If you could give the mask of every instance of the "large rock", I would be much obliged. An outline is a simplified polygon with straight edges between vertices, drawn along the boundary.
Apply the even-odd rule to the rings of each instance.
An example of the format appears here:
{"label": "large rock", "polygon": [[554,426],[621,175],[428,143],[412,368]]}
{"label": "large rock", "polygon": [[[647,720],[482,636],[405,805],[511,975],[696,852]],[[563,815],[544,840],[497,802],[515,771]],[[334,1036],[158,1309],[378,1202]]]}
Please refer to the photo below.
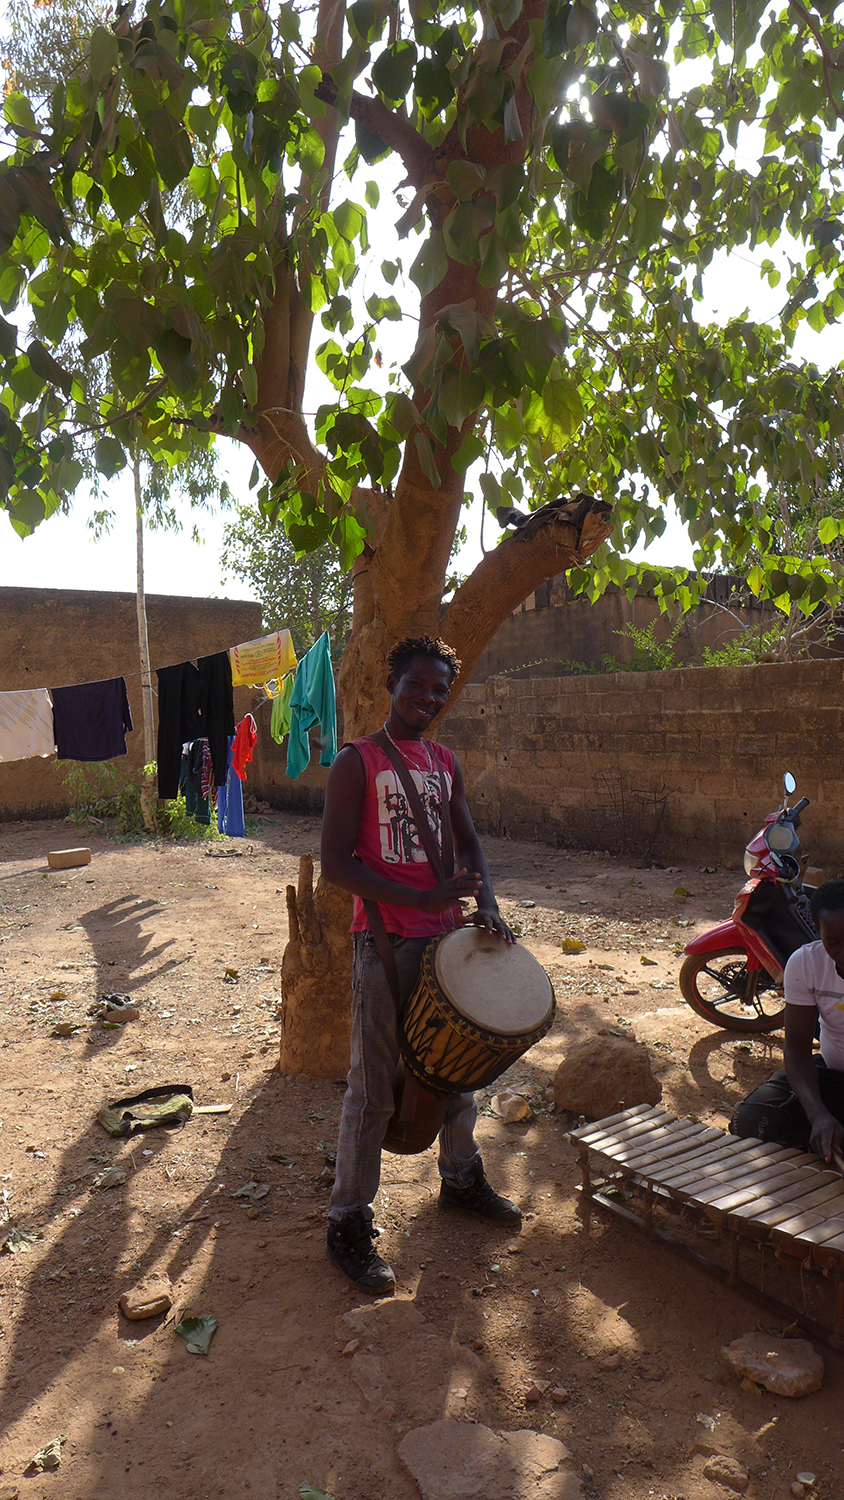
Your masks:
{"label": "large rock", "polygon": [[573,1468],[568,1450],[556,1439],[527,1429],[499,1434],[482,1425],[442,1419],[406,1434],[397,1452],[416,1482],[424,1500],[582,1500],[581,1482]]}
{"label": "large rock", "polygon": [[760,1384],[774,1394],[792,1397],[804,1396],[820,1388],[823,1380],[824,1370],[823,1359],[808,1341],[799,1339],[782,1339],[752,1332],[736,1340],[721,1351],[730,1368],[736,1375]]}
{"label": "large rock", "polygon": [[641,1104],[653,1105],[661,1101],[662,1089],[652,1070],[649,1054],[645,1044],[607,1031],[601,1031],[572,1044],[557,1070],[554,1082],[555,1103],[558,1108],[594,1119],[612,1114],[623,1108]]}

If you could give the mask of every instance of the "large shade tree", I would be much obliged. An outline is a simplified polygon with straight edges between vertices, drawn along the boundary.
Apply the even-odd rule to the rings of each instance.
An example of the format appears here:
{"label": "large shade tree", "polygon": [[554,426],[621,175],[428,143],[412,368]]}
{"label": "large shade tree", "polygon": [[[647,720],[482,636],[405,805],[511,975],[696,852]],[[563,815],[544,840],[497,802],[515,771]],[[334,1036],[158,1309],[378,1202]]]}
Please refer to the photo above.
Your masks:
{"label": "large shade tree", "polygon": [[[429,0],[320,0],[315,7],[232,5],[223,0],[127,0],[110,25],[97,25],[47,97],[8,81],[4,107],[8,146],[0,167],[0,499],[20,532],[49,518],[83,478],[85,447],[106,476],[140,450],[172,465],[224,433],[250,448],[265,479],[260,502],[301,551],[331,540],[355,575],[353,621],[338,684],[349,734],[373,729],[383,715],[382,657],[396,636],[440,629],[464,658],[464,678],[507,613],[548,577],[567,568],[587,588],[622,574],[625,545],[662,529],[665,501],[674,500],[705,563],[725,552],[734,568],[755,542],[768,491],[785,482],[815,499],[831,444],[844,428],[841,379],[793,358],[796,329],[834,324],[842,312],[842,28],[826,0],[771,11],[764,0],[490,0],[478,9]],[[400,160],[406,202],[396,211],[419,307],[392,289],[395,261],[360,306],[353,283],[370,251],[366,207],[375,203],[380,162]],[[755,254],[763,278],[783,277],[780,313],[762,324],[744,316],[713,327],[697,316],[707,274],[737,245]],[[450,550],[472,464],[491,508],[532,514],[486,554],[440,612]],[[777,557],[771,571],[782,599],[810,607],[838,591],[837,561]],[[378,322],[419,315],[411,358],[385,381],[374,365]],[[302,397],[312,357],[335,387],[336,399],[307,421]],[[104,356],[111,374],[107,395],[93,397],[87,369]],[[661,584],[682,603],[689,588],[679,577]],[[767,252],[781,238],[786,248],[779,268]]]}

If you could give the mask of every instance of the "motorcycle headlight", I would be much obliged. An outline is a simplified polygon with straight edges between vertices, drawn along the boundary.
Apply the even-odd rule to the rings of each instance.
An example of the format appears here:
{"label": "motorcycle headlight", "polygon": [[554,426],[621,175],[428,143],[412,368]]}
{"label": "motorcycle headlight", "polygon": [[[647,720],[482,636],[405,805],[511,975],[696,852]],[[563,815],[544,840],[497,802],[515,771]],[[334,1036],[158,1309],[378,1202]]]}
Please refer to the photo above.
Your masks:
{"label": "motorcycle headlight", "polygon": [[752,877],[757,871],[761,862],[759,856],[746,850],[744,856],[744,869],[748,877]]}

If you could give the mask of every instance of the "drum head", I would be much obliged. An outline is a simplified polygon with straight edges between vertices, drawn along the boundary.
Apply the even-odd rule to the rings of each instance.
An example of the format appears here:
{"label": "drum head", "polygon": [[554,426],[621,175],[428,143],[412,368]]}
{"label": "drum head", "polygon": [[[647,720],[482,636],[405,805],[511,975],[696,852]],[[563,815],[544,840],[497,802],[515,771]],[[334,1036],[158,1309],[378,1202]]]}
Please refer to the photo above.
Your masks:
{"label": "drum head", "polygon": [[527,949],[519,944],[510,944],[473,926],[465,926],[446,935],[436,948],[435,963],[436,977],[445,995],[458,1012],[473,1023],[501,1035],[516,1035],[534,1030],[547,1018],[553,1003],[553,993],[550,981],[543,968]]}

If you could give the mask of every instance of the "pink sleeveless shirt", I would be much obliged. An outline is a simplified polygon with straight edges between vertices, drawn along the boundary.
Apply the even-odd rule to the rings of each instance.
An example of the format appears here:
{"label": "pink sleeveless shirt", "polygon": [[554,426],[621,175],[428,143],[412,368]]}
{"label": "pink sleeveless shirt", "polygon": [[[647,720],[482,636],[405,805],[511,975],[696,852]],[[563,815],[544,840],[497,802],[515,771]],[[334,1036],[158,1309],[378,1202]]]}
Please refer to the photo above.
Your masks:
{"label": "pink sleeveless shirt", "polygon": [[[384,751],[367,737],[352,742],[362,759],[367,777],[355,854],[367,868],[386,879],[418,889],[431,889],[438,883],[422,845],[402,787]],[[400,741],[400,752],[406,761],[440,847],[442,811],[437,759],[425,741]],[[433,936],[462,924],[462,908],[458,904],[440,913],[428,913],[407,906],[378,902],[388,932],[409,937]],[[438,745],[436,753],[444,772],[449,800],[452,792],[455,757],[446,747]],[[351,932],[370,930],[362,900],[355,895]]]}

